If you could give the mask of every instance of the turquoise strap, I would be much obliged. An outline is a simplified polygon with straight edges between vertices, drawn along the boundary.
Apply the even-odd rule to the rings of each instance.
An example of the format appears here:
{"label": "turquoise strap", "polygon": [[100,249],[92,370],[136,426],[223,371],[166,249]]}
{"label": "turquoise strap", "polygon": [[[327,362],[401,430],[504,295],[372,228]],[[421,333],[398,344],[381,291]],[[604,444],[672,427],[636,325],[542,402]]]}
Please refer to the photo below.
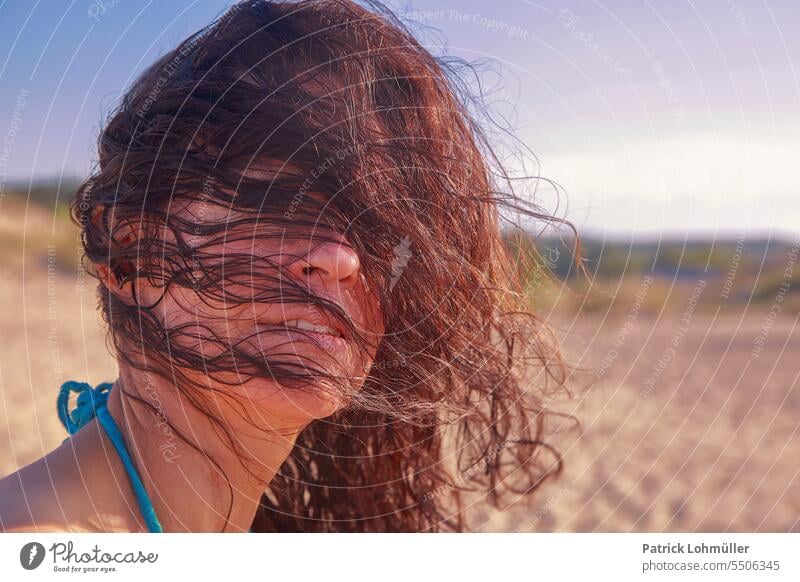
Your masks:
{"label": "turquoise strap", "polygon": [[[130,455],[125,445],[123,436],[118,426],[108,411],[106,403],[113,384],[107,383],[99,384],[94,390],[89,384],[72,381],[63,383],[58,396],[57,405],[59,418],[69,434],[73,435],[95,417],[96,417],[114,446],[125,468],[136,496],[140,511],[149,532],[156,533],[162,533],[163,529],[158,519],[153,505],[141,480]],[[78,393],[76,408],[70,412],[68,408],[70,392]]]}

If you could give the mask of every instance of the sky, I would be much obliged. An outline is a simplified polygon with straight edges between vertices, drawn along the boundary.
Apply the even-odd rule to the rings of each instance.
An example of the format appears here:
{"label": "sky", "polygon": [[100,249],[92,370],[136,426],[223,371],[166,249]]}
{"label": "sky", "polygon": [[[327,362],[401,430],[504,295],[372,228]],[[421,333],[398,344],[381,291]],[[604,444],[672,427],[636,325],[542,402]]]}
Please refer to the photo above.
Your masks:
{"label": "sky", "polygon": [[[558,184],[558,189],[544,187],[536,191],[536,201],[553,214],[572,221],[581,230],[613,235],[736,235],[744,231],[786,236],[800,232],[800,48],[800,2],[793,0],[616,1],[562,0],[499,0],[492,2],[468,0],[390,1],[385,2],[412,26],[421,42],[435,54],[450,54],[477,63],[485,102],[494,120],[511,127],[529,154],[509,149],[507,162],[514,173],[539,175]],[[95,141],[105,116],[146,65],[225,10],[231,1],[72,0],[60,2],[0,0],[0,187],[37,179],[85,177],[95,159]]]}

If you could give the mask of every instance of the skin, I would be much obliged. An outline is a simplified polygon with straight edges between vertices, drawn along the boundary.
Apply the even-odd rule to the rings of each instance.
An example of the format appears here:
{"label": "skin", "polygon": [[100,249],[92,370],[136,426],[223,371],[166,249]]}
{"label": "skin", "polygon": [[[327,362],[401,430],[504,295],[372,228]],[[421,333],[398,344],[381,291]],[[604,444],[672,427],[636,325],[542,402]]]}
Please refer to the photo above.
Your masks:
{"label": "skin", "polygon": [[[237,386],[212,385],[202,370],[182,370],[212,390],[204,406],[236,436],[236,452],[206,415],[191,405],[173,380],[135,369],[119,360],[119,376],[109,397],[108,410],[120,428],[165,532],[249,531],[262,493],[293,448],[297,435],[314,420],[329,416],[346,403],[323,390],[292,390],[268,378],[240,380]],[[147,531],[126,472],[103,428],[94,420],[49,454],[0,481],[0,526],[6,531]],[[363,279],[357,254],[342,241],[317,244],[309,240],[285,242],[270,240],[262,242],[255,235],[250,241],[238,240],[218,248],[225,254],[244,251],[278,256],[291,277],[342,307],[359,329],[377,340],[383,330],[375,299]],[[301,318],[317,323],[328,323],[323,314],[305,306],[293,304],[243,305],[235,314],[217,304],[207,305],[189,289],[171,289],[162,302],[161,316],[168,327],[195,321],[214,321],[229,340],[254,335],[254,326]],[[358,351],[351,340],[324,334],[308,336],[288,331],[256,333],[253,349],[267,351],[279,345],[302,361],[322,362],[331,373],[348,377],[357,389],[363,382],[375,354]],[[103,265],[95,265],[99,276],[122,300],[133,301],[131,283],[121,287]],[[143,302],[161,295],[161,290],[138,278],[137,294]],[[132,394],[157,405],[160,416],[130,399]],[[204,210],[205,220],[224,220],[219,210]],[[182,435],[203,452],[198,451],[178,435]]]}

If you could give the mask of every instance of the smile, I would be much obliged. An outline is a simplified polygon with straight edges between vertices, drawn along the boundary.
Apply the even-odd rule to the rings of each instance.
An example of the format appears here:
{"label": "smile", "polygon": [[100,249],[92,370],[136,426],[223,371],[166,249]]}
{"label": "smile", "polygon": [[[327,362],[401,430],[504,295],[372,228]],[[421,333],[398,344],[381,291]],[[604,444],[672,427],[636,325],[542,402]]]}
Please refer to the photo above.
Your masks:
{"label": "smile", "polygon": [[288,328],[293,328],[305,331],[341,338],[342,336],[338,330],[328,326],[315,324],[307,320],[301,319],[286,320],[283,325]]}

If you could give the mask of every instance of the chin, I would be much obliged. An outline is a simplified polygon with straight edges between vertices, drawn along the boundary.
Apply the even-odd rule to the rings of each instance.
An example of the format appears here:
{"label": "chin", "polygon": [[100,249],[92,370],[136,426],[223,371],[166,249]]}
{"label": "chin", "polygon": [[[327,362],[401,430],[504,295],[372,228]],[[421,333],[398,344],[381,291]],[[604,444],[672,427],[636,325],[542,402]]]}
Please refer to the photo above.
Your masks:
{"label": "chin", "polygon": [[327,392],[321,391],[313,394],[303,394],[296,399],[297,405],[297,414],[302,416],[310,421],[318,420],[326,418],[334,414],[345,406],[344,400],[339,396]]}
{"label": "chin", "polygon": [[309,385],[302,387],[281,385],[273,380],[249,382],[246,391],[248,399],[265,420],[270,418],[274,424],[285,426],[303,426],[311,422],[328,417],[344,407],[346,403],[343,397],[319,385]]}

